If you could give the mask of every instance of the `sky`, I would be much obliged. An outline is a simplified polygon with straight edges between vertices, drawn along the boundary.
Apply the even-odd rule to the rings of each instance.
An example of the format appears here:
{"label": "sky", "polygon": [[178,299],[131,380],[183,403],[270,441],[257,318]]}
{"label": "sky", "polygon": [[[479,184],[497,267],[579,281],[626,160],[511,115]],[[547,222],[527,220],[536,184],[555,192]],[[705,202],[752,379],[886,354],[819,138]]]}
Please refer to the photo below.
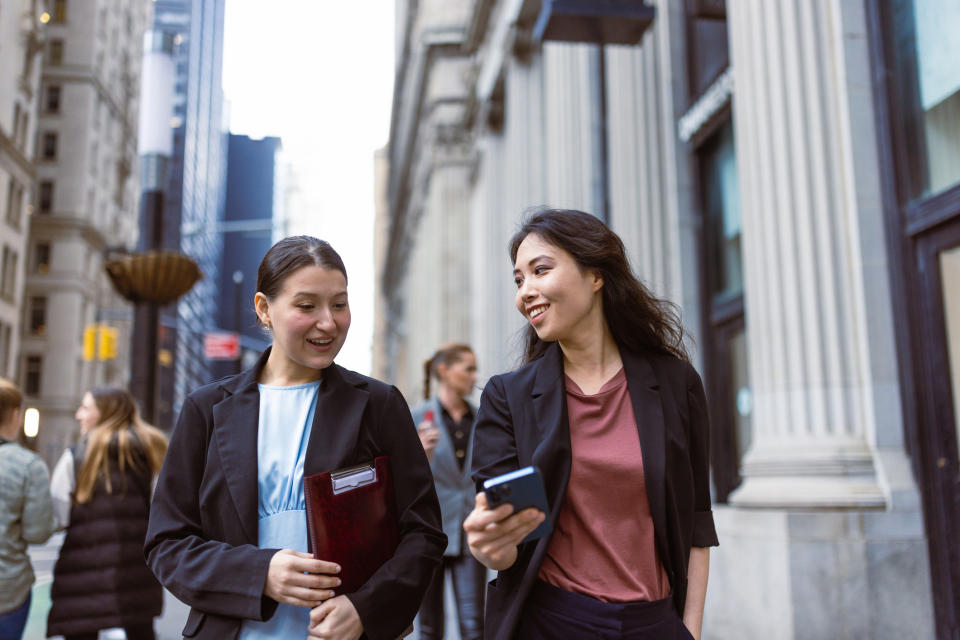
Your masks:
{"label": "sky", "polygon": [[329,0],[226,0],[223,79],[231,132],[258,138],[275,135],[282,139],[284,161],[290,163],[300,190],[298,205],[291,214],[290,234],[308,233],[329,241],[342,257],[348,272],[352,323],[345,346],[336,360],[340,365],[367,374],[371,368],[374,270],[372,233],[374,209],[373,152],[388,142],[394,60],[394,0],[335,1]]}

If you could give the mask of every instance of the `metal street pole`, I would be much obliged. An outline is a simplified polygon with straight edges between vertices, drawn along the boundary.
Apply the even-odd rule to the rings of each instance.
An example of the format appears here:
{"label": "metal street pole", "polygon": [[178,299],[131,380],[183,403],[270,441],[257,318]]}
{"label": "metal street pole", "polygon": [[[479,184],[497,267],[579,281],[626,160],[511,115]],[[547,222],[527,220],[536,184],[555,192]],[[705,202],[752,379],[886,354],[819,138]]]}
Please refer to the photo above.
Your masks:
{"label": "metal street pole", "polygon": [[[173,140],[170,122],[173,112],[175,69],[173,57],[174,34],[162,31],[148,31],[144,38],[144,55],[142,71],[138,145],[141,173],[140,230],[138,247],[141,251],[161,249],[163,240],[163,211],[168,162],[173,153]],[[133,344],[131,352],[131,391],[140,403],[143,418],[152,424],[156,419],[156,408],[159,305],[152,302],[141,302],[136,305]]]}

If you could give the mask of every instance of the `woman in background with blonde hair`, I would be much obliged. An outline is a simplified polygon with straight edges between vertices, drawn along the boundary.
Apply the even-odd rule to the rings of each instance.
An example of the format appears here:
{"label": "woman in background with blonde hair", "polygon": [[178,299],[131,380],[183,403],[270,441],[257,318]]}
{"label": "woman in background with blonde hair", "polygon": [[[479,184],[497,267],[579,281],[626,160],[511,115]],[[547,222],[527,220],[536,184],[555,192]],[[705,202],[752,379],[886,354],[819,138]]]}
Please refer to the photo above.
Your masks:
{"label": "woman in background with blonde hair", "polygon": [[[476,358],[470,346],[462,343],[451,343],[440,347],[424,365],[424,402],[411,410],[430,464],[441,509],[443,530],[448,539],[443,562],[425,596],[419,614],[420,635],[423,640],[442,639],[444,635],[444,584],[446,573],[450,571],[458,612],[460,636],[463,640],[479,640],[483,635],[483,617],[486,569],[469,554],[462,528],[463,521],[473,508],[475,489],[471,476],[472,443],[476,410],[468,400],[478,379]],[[432,378],[438,381],[436,395],[430,396]]]}
{"label": "woman in background with blonde hair", "polygon": [[163,432],[141,421],[132,396],[126,391],[116,388],[98,388],[85,393],[75,416],[80,424],[82,437],[79,443],[67,449],[54,469],[51,486],[58,526],[68,530],[54,569],[54,579],[51,589],[52,606],[48,617],[47,636],[64,635],[66,640],[96,639],[100,629],[123,627],[129,640],[154,639],[153,618],[161,613],[163,598],[161,586],[147,566],[143,556],[143,544],[146,535],[153,479],[159,471],[166,452],[167,440]]}

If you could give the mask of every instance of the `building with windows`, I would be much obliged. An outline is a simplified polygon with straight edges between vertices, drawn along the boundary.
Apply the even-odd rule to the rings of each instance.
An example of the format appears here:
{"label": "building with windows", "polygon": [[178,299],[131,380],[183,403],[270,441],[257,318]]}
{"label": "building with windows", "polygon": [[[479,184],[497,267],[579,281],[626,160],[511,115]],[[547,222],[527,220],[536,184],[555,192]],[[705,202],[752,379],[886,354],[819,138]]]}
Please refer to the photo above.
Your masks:
{"label": "building with windows", "polygon": [[[51,464],[79,434],[73,415],[84,391],[96,385],[125,385],[129,375],[129,338],[133,312],[114,291],[102,267],[107,248],[132,247],[137,237],[139,186],[137,167],[137,133],[143,34],[149,23],[153,3],[146,0],[123,0],[119,2],[56,0],[50,3],[50,20],[46,27],[37,124],[36,185],[33,213],[29,218],[29,248],[23,298],[24,319],[20,361],[20,380],[26,396],[25,403],[41,411],[37,450]],[[87,361],[82,348],[85,329],[99,323],[116,330],[118,349],[112,356],[106,350]]]}
{"label": "building with windows", "polygon": [[[43,246],[30,257],[27,239],[36,171],[33,146],[37,136],[37,108],[40,96],[40,77],[44,38],[44,20],[48,20],[47,3],[36,0],[22,0],[5,4],[0,11],[0,41],[3,45],[0,61],[0,247],[0,376],[16,379],[23,303],[23,281],[26,263],[33,269],[45,269],[49,264],[49,247],[45,254]],[[43,158],[56,151],[56,135],[48,132],[40,142],[42,148],[39,153]],[[30,313],[25,321],[29,323],[45,323],[45,310],[41,310],[42,300],[37,302],[37,317]]]}
{"label": "building with windows", "polygon": [[197,262],[204,276],[178,303],[165,308],[161,315],[161,349],[163,354],[158,373],[157,424],[164,428],[171,428],[184,398],[189,392],[212,379],[213,373],[203,353],[204,334],[216,329],[217,308],[216,301],[220,291],[220,263],[223,245],[222,237],[213,230],[224,215],[227,138],[224,100],[221,82],[225,0],[157,0],[154,4],[153,29],[174,34],[174,58],[176,79],[171,127],[173,138],[173,154],[169,163],[167,187],[164,192],[163,247],[183,252]]}
{"label": "building with windows", "polygon": [[383,320],[373,367],[412,398],[419,397],[423,362],[442,341],[461,340],[473,343],[485,376],[516,367],[522,318],[515,311],[507,242],[525,208],[541,204],[586,210],[602,218],[625,240],[635,270],[655,292],[680,305],[694,363],[703,376],[711,405],[711,474],[720,547],[713,550],[703,638],[952,638],[960,635],[960,454],[960,260],[960,46],[951,34],[960,26],[960,8],[946,0],[707,1],[585,2],[577,18],[564,14],[571,4],[532,0],[399,0],[395,94],[387,161],[385,241],[378,256]]}
{"label": "building with windows", "polygon": [[251,138],[245,135],[229,134],[226,198],[226,213],[222,227],[223,247],[217,319],[220,329],[240,334],[241,357],[234,361],[225,361],[212,364],[211,369],[217,376],[230,375],[249,365],[271,343],[257,323],[253,302],[257,289],[257,278],[260,262],[273,243],[275,229],[282,228],[283,212],[282,164],[280,160],[281,141],[278,137]]}

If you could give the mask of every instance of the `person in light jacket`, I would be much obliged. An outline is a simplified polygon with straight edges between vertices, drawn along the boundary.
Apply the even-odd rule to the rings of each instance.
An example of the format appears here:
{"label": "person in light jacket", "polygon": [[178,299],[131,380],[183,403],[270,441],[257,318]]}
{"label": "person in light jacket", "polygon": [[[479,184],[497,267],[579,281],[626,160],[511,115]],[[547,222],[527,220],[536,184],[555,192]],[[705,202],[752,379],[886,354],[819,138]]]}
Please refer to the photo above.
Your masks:
{"label": "person in light jacket", "polygon": [[16,443],[21,424],[22,395],[19,389],[8,380],[0,379],[0,640],[20,640],[26,624],[31,602],[31,588],[35,579],[27,551],[28,544],[41,544],[47,541],[54,529],[54,522],[47,467],[37,454]]}
{"label": "person in light jacket", "polygon": [[[419,613],[419,629],[422,640],[441,640],[444,636],[444,583],[449,573],[454,591],[461,638],[465,640],[480,640],[483,636],[483,616],[486,569],[472,557],[466,545],[462,527],[463,521],[473,508],[475,489],[470,473],[470,465],[476,410],[468,399],[474,388],[477,376],[477,358],[468,344],[451,343],[441,347],[425,362],[424,401],[412,410],[424,449],[429,459],[441,508],[444,532],[448,539],[443,562],[428,590]],[[430,396],[431,382],[435,378],[438,382],[436,395]]]}

